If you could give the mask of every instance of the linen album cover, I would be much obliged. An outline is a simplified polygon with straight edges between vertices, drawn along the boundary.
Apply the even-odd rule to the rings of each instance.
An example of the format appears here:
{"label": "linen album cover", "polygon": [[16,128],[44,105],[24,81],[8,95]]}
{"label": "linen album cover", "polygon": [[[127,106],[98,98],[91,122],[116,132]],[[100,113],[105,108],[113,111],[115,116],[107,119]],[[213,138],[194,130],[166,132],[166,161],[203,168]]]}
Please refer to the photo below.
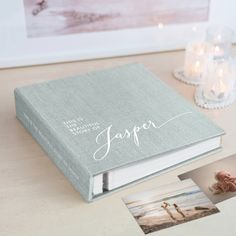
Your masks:
{"label": "linen album cover", "polygon": [[183,98],[160,80],[143,66],[139,64],[131,64],[77,76],[45,82],[15,89],[16,109],[17,117],[40,144],[56,164],[80,192],[87,201],[93,199],[92,190],[94,186],[93,177],[111,170],[169,152],[206,140],[222,135],[224,131],[202,114]]}

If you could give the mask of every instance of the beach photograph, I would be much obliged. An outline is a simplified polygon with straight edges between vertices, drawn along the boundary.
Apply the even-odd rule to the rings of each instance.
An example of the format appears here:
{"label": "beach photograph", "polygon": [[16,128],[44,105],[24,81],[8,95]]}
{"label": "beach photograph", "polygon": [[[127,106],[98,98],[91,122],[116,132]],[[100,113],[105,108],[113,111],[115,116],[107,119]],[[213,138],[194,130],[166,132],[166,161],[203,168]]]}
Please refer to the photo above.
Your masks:
{"label": "beach photograph", "polygon": [[182,24],[202,22],[208,21],[209,5],[209,0],[124,0],[65,0],[61,1],[55,0],[23,0],[25,14],[27,33],[27,37],[44,37],[74,34],[117,30],[135,28],[140,28],[157,26],[162,27],[166,25],[177,24]]}
{"label": "beach photograph", "polygon": [[145,234],[147,234],[177,225],[214,214],[220,212],[216,207],[206,196],[192,180],[188,179],[181,182],[172,183],[155,189],[132,195],[123,198],[123,200],[128,209],[139,225]]}
{"label": "beach photograph", "polygon": [[228,199],[236,196],[236,154],[230,156],[201,167],[180,175],[179,176],[180,180],[188,179],[192,179],[200,188],[214,204],[224,201]]}

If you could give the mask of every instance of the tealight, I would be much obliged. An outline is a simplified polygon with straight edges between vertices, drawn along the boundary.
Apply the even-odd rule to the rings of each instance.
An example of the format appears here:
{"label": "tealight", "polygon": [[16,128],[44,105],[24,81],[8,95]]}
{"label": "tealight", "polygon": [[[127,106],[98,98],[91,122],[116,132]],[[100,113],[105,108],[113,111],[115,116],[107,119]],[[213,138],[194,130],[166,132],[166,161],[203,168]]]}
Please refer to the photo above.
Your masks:
{"label": "tealight", "polygon": [[204,71],[205,71],[208,59],[209,59],[212,48],[210,44],[205,42],[192,42],[187,45],[185,54],[184,71],[184,75],[186,79],[187,80],[191,83],[192,82],[196,84],[201,84]]}
{"label": "tealight", "polygon": [[212,61],[208,63],[207,70],[205,76],[205,82],[203,86],[203,94],[205,98],[209,100],[218,102],[223,101],[229,98],[230,94],[233,92],[236,75],[235,67],[231,61],[225,60],[221,61],[215,60],[217,61],[213,60]]}
{"label": "tealight", "polygon": [[204,74],[204,83],[196,88],[195,95],[195,102],[201,107],[209,109],[214,109],[223,108],[235,102],[236,98],[235,88],[236,74],[236,69],[235,64],[232,58],[227,58],[229,59],[219,60],[212,59],[207,63],[207,68]]}
{"label": "tealight", "polygon": [[212,44],[213,48],[213,53],[215,58],[217,59],[221,58],[228,57],[231,55],[231,51],[233,35],[233,31],[229,28],[225,27],[210,27],[207,29],[206,36],[206,41]]}

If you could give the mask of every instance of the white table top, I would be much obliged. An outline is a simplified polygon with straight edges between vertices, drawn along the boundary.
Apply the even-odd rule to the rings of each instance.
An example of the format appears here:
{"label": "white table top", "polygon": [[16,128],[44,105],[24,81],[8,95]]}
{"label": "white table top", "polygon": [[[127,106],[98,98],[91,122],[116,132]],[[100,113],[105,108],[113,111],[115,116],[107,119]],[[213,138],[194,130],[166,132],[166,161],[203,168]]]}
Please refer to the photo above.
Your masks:
{"label": "white table top", "polygon": [[[56,235],[111,236],[135,236],[144,235],[122,201],[121,197],[144,190],[156,187],[174,181],[178,181],[178,175],[187,171],[225,157],[236,152],[236,103],[225,109],[210,111],[198,108],[225,130],[226,134],[223,138],[223,150],[218,153],[185,165],[175,170],[152,179],[120,191],[114,194],[90,204],[86,203],[56,167],[48,158],[41,148],[15,118],[15,114],[13,90],[16,87],[41,81],[48,80],[80,74],[90,71],[132,62],[141,62],[182,95],[193,103],[194,87],[186,85],[174,79],[171,74],[172,70],[182,64],[184,55],[183,51],[125,57],[119,58],[60,64],[23,68],[0,70],[0,182],[0,236],[19,236]],[[211,235],[218,236],[236,236],[236,226],[235,222],[236,216],[236,197],[216,205],[222,213],[217,214],[163,230],[152,234],[161,236],[170,235],[181,236],[185,235],[198,236]]]}

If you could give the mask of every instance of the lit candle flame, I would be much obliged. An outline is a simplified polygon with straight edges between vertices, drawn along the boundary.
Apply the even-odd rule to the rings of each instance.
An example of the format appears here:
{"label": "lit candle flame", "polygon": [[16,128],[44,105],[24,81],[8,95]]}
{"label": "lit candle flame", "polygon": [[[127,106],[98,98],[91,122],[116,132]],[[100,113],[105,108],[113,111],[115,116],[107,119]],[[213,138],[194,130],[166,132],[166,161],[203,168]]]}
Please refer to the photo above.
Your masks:
{"label": "lit candle flame", "polygon": [[199,69],[200,65],[200,61],[196,61],[195,63],[194,70],[197,72]]}
{"label": "lit candle flame", "polygon": [[218,36],[217,34],[217,38],[220,42],[222,38],[222,36],[220,34]]}
{"label": "lit candle flame", "polygon": [[215,95],[216,96],[219,98],[224,97],[227,90],[227,88],[225,84],[222,80],[221,78],[219,81],[218,81],[213,85],[211,90]]}
{"label": "lit candle flame", "polygon": [[215,46],[215,53],[219,53],[220,49],[219,46]]}

